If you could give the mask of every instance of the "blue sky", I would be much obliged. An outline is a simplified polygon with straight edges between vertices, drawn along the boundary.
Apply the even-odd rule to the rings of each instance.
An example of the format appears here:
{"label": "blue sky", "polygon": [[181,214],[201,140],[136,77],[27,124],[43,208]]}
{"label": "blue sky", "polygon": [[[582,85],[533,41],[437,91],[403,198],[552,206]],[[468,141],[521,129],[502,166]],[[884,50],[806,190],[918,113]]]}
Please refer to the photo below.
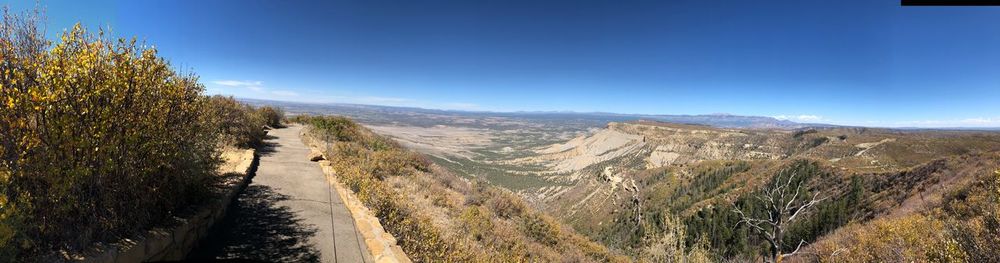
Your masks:
{"label": "blue sky", "polygon": [[[90,28],[109,25],[116,36],[136,36],[153,45],[177,67],[197,73],[210,92],[252,98],[313,102],[337,102],[468,110],[515,111],[522,110],[678,114],[723,113],[780,117],[800,121],[873,126],[964,127],[1000,126],[1000,7],[898,7],[898,1],[507,1],[42,1],[47,10],[49,32],[53,37],[79,20]],[[14,10],[31,7],[34,1],[13,1]]]}

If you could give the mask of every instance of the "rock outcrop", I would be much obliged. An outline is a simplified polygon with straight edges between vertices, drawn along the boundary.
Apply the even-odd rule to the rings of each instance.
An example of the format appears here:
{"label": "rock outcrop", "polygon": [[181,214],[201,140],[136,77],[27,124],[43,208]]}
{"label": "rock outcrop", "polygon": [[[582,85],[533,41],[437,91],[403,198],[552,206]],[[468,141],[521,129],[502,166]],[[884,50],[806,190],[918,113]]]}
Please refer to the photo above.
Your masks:
{"label": "rock outcrop", "polygon": [[319,151],[315,149],[312,149],[308,155],[308,159],[313,162],[317,162],[322,160],[326,160],[325,156]]}

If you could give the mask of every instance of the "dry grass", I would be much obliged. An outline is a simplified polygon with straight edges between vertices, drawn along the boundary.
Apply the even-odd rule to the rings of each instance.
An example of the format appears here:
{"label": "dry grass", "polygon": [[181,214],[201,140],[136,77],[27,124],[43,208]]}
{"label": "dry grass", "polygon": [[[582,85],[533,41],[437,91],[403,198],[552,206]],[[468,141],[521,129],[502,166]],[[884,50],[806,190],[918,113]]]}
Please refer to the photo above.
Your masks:
{"label": "dry grass", "polygon": [[[813,256],[801,258],[797,260],[816,260],[824,262],[994,262],[999,259],[995,252],[1000,246],[1000,171],[996,171],[1000,162],[1000,155],[995,153],[966,155],[942,160],[926,166],[934,169],[917,169],[900,175],[918,176],[918,179],[905,178],[911,186],[898,191],[904,198],[893,196],[875,196],[876,201],[887,199],[899,205],[886,204],[881,206],[893,208],[884,213],[888,215],[866,222],[859,222],[843,227],[817,241],[810,249]],[[900,183],[887,184],[897,187],[908,185]],[[917,204],[917,197],[928,197]]]}

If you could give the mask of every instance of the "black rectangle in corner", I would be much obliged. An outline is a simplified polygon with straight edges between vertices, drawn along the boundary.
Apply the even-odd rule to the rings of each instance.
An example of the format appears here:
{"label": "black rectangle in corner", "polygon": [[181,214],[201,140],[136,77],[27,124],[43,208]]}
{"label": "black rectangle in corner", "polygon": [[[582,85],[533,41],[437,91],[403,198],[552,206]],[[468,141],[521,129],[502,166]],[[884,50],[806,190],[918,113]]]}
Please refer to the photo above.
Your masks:
{"label": "black rectangle in corner", "polygon": [[901,6],[1000,6],[1000,0],[900,0]]}

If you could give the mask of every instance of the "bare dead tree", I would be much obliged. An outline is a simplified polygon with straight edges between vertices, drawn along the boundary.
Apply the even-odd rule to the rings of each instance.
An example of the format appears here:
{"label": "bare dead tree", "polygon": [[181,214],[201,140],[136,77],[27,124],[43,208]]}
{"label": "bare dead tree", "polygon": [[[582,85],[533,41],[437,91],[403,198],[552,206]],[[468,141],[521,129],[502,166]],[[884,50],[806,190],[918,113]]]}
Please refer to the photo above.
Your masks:
{"label": "bare dead tree", "polygon": [[795,172],[780,171],[772,184],[764,189],[760,195],[754,197],[764,205],[767,218],[757,218],[747,214],[738,206],[733,211],[741,217],[737,225],[744,224],[768,241],[771,246],[772,262],[780,262],[782,258],[797,254],[805,242],[801,239],[793,252],[785,253],[780,252],[784,246],[783,235],[787,227],[811,208],[826,198],[819,198],[819,192],[814,193],[810,198],[802,187],[806,180],[795,180],[799,174]]}

